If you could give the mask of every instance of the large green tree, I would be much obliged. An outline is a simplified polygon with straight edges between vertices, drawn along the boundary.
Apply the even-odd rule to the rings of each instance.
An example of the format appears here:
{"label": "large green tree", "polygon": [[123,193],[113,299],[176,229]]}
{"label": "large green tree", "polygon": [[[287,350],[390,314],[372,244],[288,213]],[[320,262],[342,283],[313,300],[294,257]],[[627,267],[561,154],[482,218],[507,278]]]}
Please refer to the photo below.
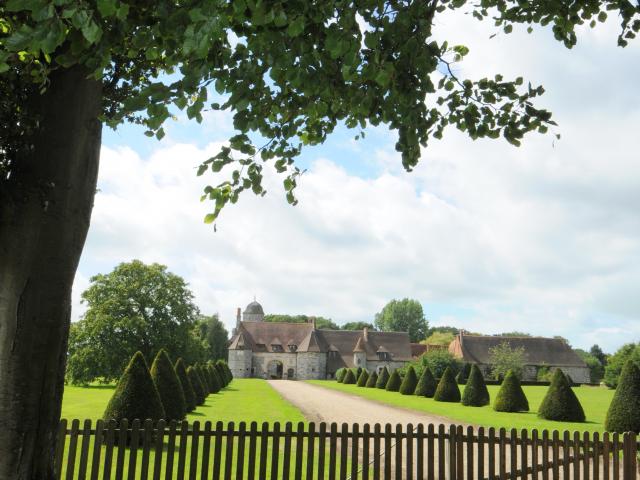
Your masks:
{"label": "large green tree", "polygon": [[352,129],[384,124],[397,134],[397,148],[408,171],[418,163],[421,149],[451,125],[475,138],[503,138],[517,146],[527,132],[547,130],[552,115],[533,103],[544,90],[520,79],[505,79],[500,75],[479,79],[459,78],[451,66],[467,54],[469,48],[433,38],[433,28],[441,11],[465,9],[479,19],[489,18],[508,34],[515,24],[552,24],[554,36],[570,48],[576,43],[575,26],[618,14],[622,25],[619,42],[623,46],[640,28],[640,7],[630,0],[583,0],[572,2],[523,2],[516,0],[486,0],[472,5],[463,0],[366,0],[355,2],[336,0],[269,2],[254,0],[221,1],[127,0],[5,0],[0,5],[0,295],[0,478],[52,478],[55,431],[60,413],[73,279],[88,229],[96,186],[102,126],[132,122],[142,125],[150,136],[163,137],[163,124],[181,109],[198,122],[208,108],[231,111],[235,133],[219,154],[204,162],[198,173],[224,170],[222,182],[205,188],[204,196],[212,201],[212,212],[205,220],[212,223],[222,208],[246,189],[263,195],[262,172],[266,164],[285,174],[284,189],[291,204],[300,171],[293,162],[304,146],[322,143],[340,123]]}
{"label": "large green tree", "polygon": [[223,323],[219,319],[218,313],[210,316],[203,316],[199,318],[196,326],[200,339],[204,341],[206,345],[207,355],[210,360],[227,359],[227,353],[228,332]]}
{"label": "large green tree", "polygon": [[193,301],[193,296],[186,283],[182,278],[168,271],[165,266],[157,264],[148,265],[135,260],[118,265],[111,273],[97,275],[91,278],[91,284],[81,296],[87,307],[84,317],[72,326],[69,344],[69,355],[67,377],[72,383],[87,383],[94,380],[111,381],[118,379],[128,360],[138,350],[147,358],[154,358],[163,347],[172,358],[184,357],[187,362],[194,362],[203,358],[206,345],[195,336],[193,330],[199,312]]}
{"label": "large green tree", "polygon": [[619,377],[624,366],[628,360],[633,361],[640,368],[640,343],[630,343],[622,346],[612,355],[608,358],[604,376],[604,381],[607,386],[611,388],[617,388]]}
{"label": "large green tree", "polygon": [[506,374],[511,370],[520,380],[525,366],[526,356],[524,347],[512,347],[508,341],[505,341],[489,349],[491,367],[494,378],[498,380],[505,378]]}
{"label": "large green tree", "polygon": [[337,324],[330,319],[323,317],[314,317],[306,315],[271,314],[267,314],[264,318],[264,322],[273,322],[296,323],[307,323],[314,319],[315,319],[316,327],[322,329],[339,330],[340,328]]}
{"label": "large green tree", "polygon": [[375,315],[375,324],[378,329],[382,331],[387,331],[408,332],[411,342],[418,342],[425,339],[428,331],[428,324],[423,311],[422,305],[416,300],[405,298],[401,300],[392,300],[386,304],[380,312]]}

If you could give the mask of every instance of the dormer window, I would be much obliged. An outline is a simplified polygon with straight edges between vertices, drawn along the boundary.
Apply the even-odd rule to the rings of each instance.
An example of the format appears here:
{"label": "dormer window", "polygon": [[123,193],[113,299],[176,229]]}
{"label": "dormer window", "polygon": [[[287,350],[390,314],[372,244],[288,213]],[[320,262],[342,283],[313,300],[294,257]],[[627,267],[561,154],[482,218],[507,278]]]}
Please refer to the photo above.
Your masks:
{"label": "dormer window", "polygon": [[288,347],[291,353],[292,352],[296,352],[298,347],[298,346],[294,344],[289,344]]}
{"label": "dormer window", "polygon": [[284,351],[282,345],[278,344],[272,344],[271,347],[273,352],[282,352]]}
{"label": "dormer window", "polygon": [[377,351],[378,359],[381,361],[389,361],[390,359],[390,355],[388,352],[380,351],[378,353]]}

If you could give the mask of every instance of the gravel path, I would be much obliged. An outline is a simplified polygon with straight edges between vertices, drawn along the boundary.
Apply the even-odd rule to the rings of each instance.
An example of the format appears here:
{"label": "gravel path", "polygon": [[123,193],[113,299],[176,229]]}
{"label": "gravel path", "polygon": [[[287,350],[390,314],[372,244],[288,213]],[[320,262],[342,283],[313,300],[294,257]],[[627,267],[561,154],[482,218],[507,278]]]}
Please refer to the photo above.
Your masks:
{"label": "gravel path", "polygon": [[388,406],[353,395],[324,388],[304,382],[280,380],[269,380],[270,385],[288,401],[300,409],[306,418],[310,421],[316,422],[357,423],[361,425],[367,423],[372,424],[379,423],[383,425],[387,423],[405,425],[410,423],[415,426],[420,423],[427,424],[432,423],[437,425],[443,423],[449,425],[452,421],[444,417]]}

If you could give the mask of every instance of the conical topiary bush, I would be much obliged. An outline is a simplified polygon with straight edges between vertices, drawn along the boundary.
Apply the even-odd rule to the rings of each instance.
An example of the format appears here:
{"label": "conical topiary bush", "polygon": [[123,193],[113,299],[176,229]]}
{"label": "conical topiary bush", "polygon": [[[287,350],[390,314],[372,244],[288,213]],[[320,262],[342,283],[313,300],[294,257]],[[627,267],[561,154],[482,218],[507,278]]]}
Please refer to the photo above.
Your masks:
{"label": "conical topiary bush", "polygon": [[369,378],[368,370],[364,369],[363,369],[357,382],[358,387],[365,387]]}
{"label": "conical topiary bush", "polygon": [[203,385],[197,370],[194,366],[189,366],[187,369],[187,375],[192,385],[195,394],[196,404],[200,405],[204,404],[206,397],[205,389]]}
{"label": "conical topiary bush", "polygon": [[383,367],[378,377],[378,379],[376,383],[376,388],[381,389],[385,389],[387,384],[390,377],[389,371],[387,367]]}
{"label": "conical topiary bush", "polygon": [[444,402],[460,402],[461,397],[459,388],[452,371],[450,367],[447,367],[444,372],[439,382],[433,397],[435,401]]}
{"label": "conical topiary bush", "polygon": [[212,388],[212,393],[219,393],[223,386],[222,381],[219,377],[217,371],[213,365],[207,365],[207,369],[209,373],[209,377],[211,382]]}
{"label": "conical topiary bush", "polygon": [[415,391],[418,381],[415,371],[412,365],[407,368],[407,372],[404,378],[400,387],[399,392],[403,395],[414,395]]}
{"label": "conical topiary bush", "polygon": [[414,394],[416,395],[430,398],[434,396],[437,387],[437,383],[433,374],[429,367],[425,366],[421,376],[416,387]]}
{"label": "conical topiary bush", "polygon": [[471,368],[470,373],[466,381],[466,385],[462,396],[461,403],[466,406],[474,406],[478,407],[488,405],[490,402],[490,396],[483,376],[478,366],[474,364]]}
{"label": "conical topiary bush", "polygon": [[392,392],[398,392],[402,383],[402,380],[397,369],[393,371],[393,372],[389,378],[389,379],[386,385],[385,390]]}
{"label": "conical topiary bush", "polygon": [[617,387],[607,413],[605,423],[605,430],[612,432],[633,432],[640,433],[640,369],[632,360],[628,360],[624,365],[618,380]]}
{"label": "conical topiary bush", "polygon": [[369,378],[366,384],[366,388],[375,388],[377,383],[378,377],[377,373],[374,371],[369,377]]}
{"label": "conical topiary bush", "polygon": [[133,420],[138,419],[142,421],[151,418],[154,422],[165,418],[165,411],[160,396],[148,370],[147,364],[141,352],[136,352],[133,356],[120,379],[103,415],[105,421],[113,419],[119,422],[124,419]]}
{"label": "conical topiary bush", "polygon": [[470,372],[471,368],[469,363],[463,363],[462,367],[456,377],[456,382],[460,385],[465,385],[470,374]]}
{"label": "conical topiary bush", "polygon": [[156,356],[150,370],[150,374],[157,389],[165,411],[165,420],[182,420],[185,416],[187,412],[186,402],[183,390],[180,381],[165,349],[161,349]]}
{"label": "conical topiary bush", "polygon": [[354,384],[356,383],[356,379],[354,373],[352,369],[348,369],[346,373],[342,383],[345,384]]}
{"label": "conical topiary bush", "polygon": [[545,419],[549,420],[571,422],[585,422],[585,413],[580,403],[562,370],[558,368],[554,372],[551,383],[543,400],[538,409],[538,416]]}
{"label": "conical topiary bush", "polygon": [[202,383],[205,393],[205,397],[212,392],[212,387],[210,383],[210,379],[208,373],[202,364],[196,364],[195,367]]}
{"label": "conical topiary bush", "polygon": [[495,411],[508,412],[524,412],[529,411],[529,404],[525,394],[521,386],[520,381],[516,374],[513,371],[509,370],[506,375],[496,396],[493,407]]}
{"label": "conical topiary bush", "polygon": [[176,374],[180,382],[184,395],[186,407],[187,412],[191,412],[196,408],[197,402],[195,393],[193,387],[189,378],[188,377],[185,364],[182,358],[180,358],[176,361],[175,368]]}
{"label": "conical topiary bush", "polygon": [[358,367],[354,372],[355,377],[357,383],[357,381],[363,370],[362,367]]}
{"label": "conical topiary bush", "polygon": [[343,383],[343,381],[347,371],[345,368],[341,368],[336,371],[336,379],[338,383]]}

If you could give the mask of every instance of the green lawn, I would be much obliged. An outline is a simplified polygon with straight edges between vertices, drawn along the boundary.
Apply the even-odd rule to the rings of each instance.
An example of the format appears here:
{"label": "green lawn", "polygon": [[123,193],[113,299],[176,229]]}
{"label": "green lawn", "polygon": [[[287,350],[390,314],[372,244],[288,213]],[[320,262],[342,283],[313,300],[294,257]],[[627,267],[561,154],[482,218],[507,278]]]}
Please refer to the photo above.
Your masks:
{"label": "green lawn", "polygon": [[[581,386],[574,389],[585,411],[587,423],[554,422],[538,418],[536,413],[548,387],[540,386],[527,386],[523,387],[530,404],[531,412],[527,413],[511,413],[495,412],[491,406],[481,407],[466,407],[458,403],[436,402],[432,399],[412,396],[405,396],[395,392],[389,392],[375,388],[366,388],[353,385],[346,385],[333,381],[312,380],[308,383],[360,396],[372,400],[391,405],[424,412],[446,417],[455,421],[485,426],[525,429],[538,429],[600,432],[604,431],[603,425],[607,409],[613,396],[614,391],[600,387]],[[500,386],[489,385],[488,389],[493,400]],[[461,391],[465,387],[461,385]]]}
{"label": "green lawn", "polygon": [[[280,422],[283,430],[285,422],[292,422],[295,430],[297,422],[306,422],[300,411],[285,400],[262,379],[234,379],[232,383],[218,394],[209,395],[205,403],[187,416],[188,422],[200,421],[202,430],[206,421],[227,423],[233,421],[236,425],[243,421],[247,423],[247,429],[251,421],[257,421],[259,430],[263,422]],[[70,419],[81,419],[81,429],[83,420],[90,419],[94,422],[101,417],[114,389],[114,386],[100,386],[80,387],[67,386],[63,395],[62,418],[68,419],[70,428]],[[198,462],[189,468],[192,446],[192,440],[189,436],[183,452],[179,455],[184,455],[187,471],[194,469],[199,479],[203,452],[203,441],[201,438],[198,447]],[[239,441],[236,437],[233,441],[233,458],[229,465],[232,476],[235,474]],[[62,479],[66,476],[67,464],[69,456],[69,439],[67,438],[63,462]],[[227,467],[225,456],[228,446],[225,438],[222,445],[222,455],[220,466],[222,473]],[[76,459],[73,478],[79,477],[79,460],[81,439],[79,438],[76,453]],[[127,447],[124,454],[124,478],[127,478],[129,468],[130,452]],[[173,469],[175,478],[181,478],[177,470],[180,441],[176,439],[176,457]],[[267,474],[271,469],[272,442],[267,442]],[[143,456],[141,449],[136,452],[136,471],[140,472]],[[101,448],[100,473],[105,469],[105,446]],[[94,444],[92,438],[88,447],[89,459],[93,458]],[[164,478],[166,457],[161,460],[161,478]],[[113,449],[112,473],[114,473],[117,448]],[[153,451],[148,455],[150,465],[153,466],[155,455]],[[211,460],[214,446],[212,442],[208,453]],[[281,476],[284,468],[281,462],[278,475]],[[246,459],[244,463],[245,473],[248,466]],[[87,469],[93,468],[90,461]],[[283,449],[282,441],[278,450]],[[164,447],[165,453],[167,445],[165,440]],[[258,440],[258,448],[262,444]],[[302,462],[306,462],[306,455]]]}
{"label": "green lawn", "polygon": [[[187,416],[187,421],[192,422],[197,420],[202,423],[209,421],[237,422],[244,421],[249,423],[255,420],[259,425],[263,422],[291,422],[296,423],[305,419],[299,410],[286,401],[262,379],[234,379],[232,383],[218,394],[213,394],[208,396],[205,403]],[[83,387],[65,386],[62,409],[62,418],[83,420],[88,419],[94,420],[100,419],[113,392],[114,386],[97,386]]]}

